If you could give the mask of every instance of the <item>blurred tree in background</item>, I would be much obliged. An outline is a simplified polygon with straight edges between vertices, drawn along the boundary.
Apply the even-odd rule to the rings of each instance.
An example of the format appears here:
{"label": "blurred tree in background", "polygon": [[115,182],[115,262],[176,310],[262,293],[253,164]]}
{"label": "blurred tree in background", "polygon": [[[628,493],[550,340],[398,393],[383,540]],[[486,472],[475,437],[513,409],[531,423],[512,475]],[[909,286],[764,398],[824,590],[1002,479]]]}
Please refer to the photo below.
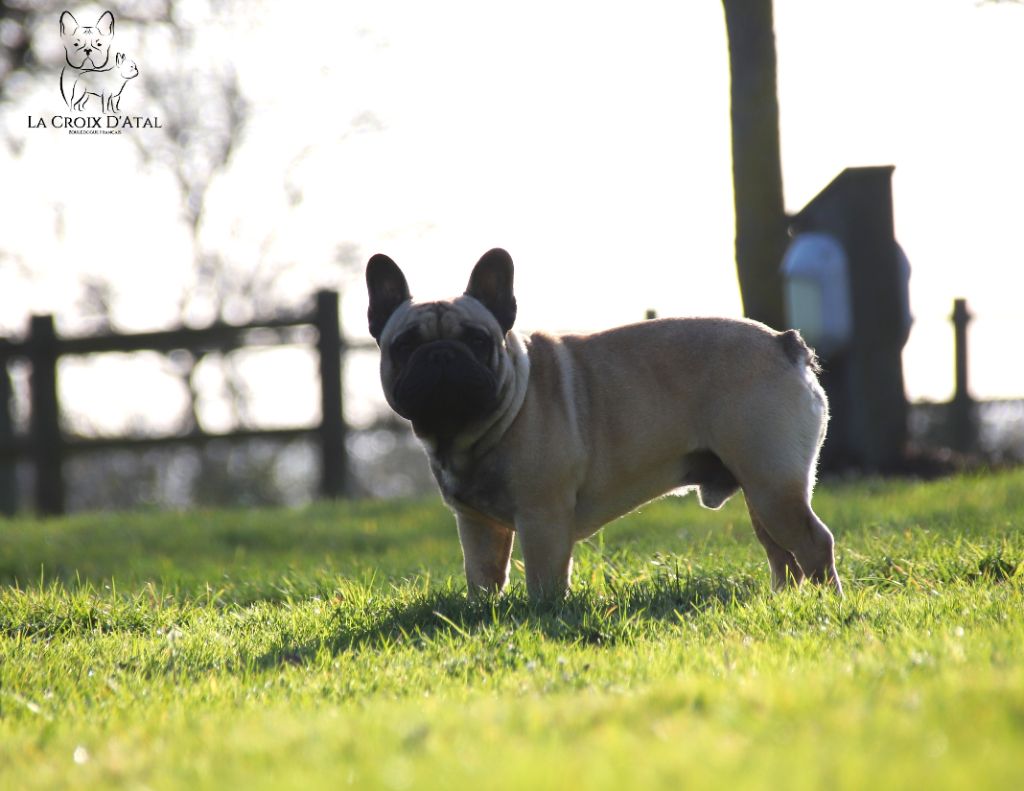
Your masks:
{"label": "blurred tree in background", "polygon": [[[237,323],[307,310],[305,302],[318,287],[338,288],[358,273],[363,256],[357,245],[339,240],[329,261],[287,261],[275,247],[276,223],[265,226],[255,247],[240,251],[223,245],[225,214],[211,219],[211,199],[223,179],[248,178],[250,170],[236,163],[246,146],[253,108],[225,42],[245,34],[251,4],[228,0],[128,0],[102,4],[115,15],[114,51],[125,51],[141,65],[131,104],[160,119],[160,132],[126,135],[137,155],[139,170],[177,190],[178,215],[160,221],[182,227],[191,263],[178,291],[146,295],[171,322],[201,326],[217,320]],[[125,507],[151,502],[169,505],[298,502],[311,498],[315,491],[317,454],[309,441],[299,440],[285,444],[257,441],[192,448],[94,453],[68,461],[70,508]],[[24,108],[38,108],[40,95],[59,113],[53,95],[65,57],[58,31],[63,2],[3,0],[0,6],[0,144],[13,159],[25,155]],[[247,353],[196,355],[183,352],[135,361],[159,366],[170,387],[179,391],[181,408],[153,423],[152,407],[140,405],[139,412],[126,416],[118,430],[137,435],[184,434],[209,427],[203,419],[215,402],[218,432],[255,427],[254,393],[245,373]],[[61,311],[58,325],[72,332],[137,330],[119,319],[131,297],[100,258],[78,271],[73,309]],[[41,283],[46,268],[58,265],[0,241],[0,267],[7,282]],[[303,199],[301,182],[293,177],[292,167],[275,188],[252,195],[253,206],[267,204],[279,217],[299,210]],[[64,432],[88,437],[104,433],[86,410],[77,410],[64,400]],[[363,474],[357,474],[357,491],[406,490],[401,479],[384,480],[370,453]],[[21,335],[32,305],[8,303],[0,311],[0,334]],[[55,196],[52,209],[54,238],[61,240],[72,209]],[[331,143],[353,131],[372,132],[379,128],[369,113],[362,114]],[[285,141],[297,148],[289,157],[295,166],[313,155],[317,143]],[[22,432],[28,420],[23,392],[13,411]],[[162,266],[167,251],[146,250],[146,266]],[[100,10],[75,10],[81,24],[92,24]],[[364,452],[381,446],[353,436]],[[393,451],[404,443],[383,443]]]}
{"label": "blurred tree in background", "polygon": [[777,73],[772,0],[723,0],[728,40],[731,81],[731,115],[734,201],[736,220],[736,264],[745,315],[779,330],[786,329],[780,266],[788,242],[787,219],[784,206],[777,91]]}

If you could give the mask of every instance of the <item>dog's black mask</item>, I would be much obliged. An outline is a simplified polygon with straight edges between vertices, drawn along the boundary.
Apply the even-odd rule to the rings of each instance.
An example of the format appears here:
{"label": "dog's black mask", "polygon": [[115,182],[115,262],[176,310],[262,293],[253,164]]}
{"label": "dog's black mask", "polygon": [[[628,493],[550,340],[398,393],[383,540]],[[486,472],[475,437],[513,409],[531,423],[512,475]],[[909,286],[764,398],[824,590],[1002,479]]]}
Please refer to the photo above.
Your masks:
{"label": "dog's black mask", "polygon": [[497,407],[498,384],[492,371],[477,358],[465,343],[445,339],[428,342],[415,349],[404,364],[394,384],[393,399],[398,413],[411,421],[417,434],[421,436],[431,436],[440,440],[451,439],[472,423],[485,417]]}

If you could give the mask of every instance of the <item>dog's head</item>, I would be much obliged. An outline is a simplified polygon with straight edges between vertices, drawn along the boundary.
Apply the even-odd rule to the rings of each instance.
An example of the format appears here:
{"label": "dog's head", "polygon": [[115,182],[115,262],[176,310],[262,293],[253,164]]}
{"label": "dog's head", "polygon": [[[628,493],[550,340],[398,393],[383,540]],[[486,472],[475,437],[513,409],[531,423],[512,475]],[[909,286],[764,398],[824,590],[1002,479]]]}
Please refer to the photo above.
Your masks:
{"label": "dog's head", "polygon": [[377,254],[370,259],[366,272],[370,301],[368,315],[370,332],[381,348],[381,377],[385,396],[396,413],[410,420],[417,435],[442,443],[453,439],[466,430],[486,421],[498,407],[514,373],[506,339],[516,317],[512,260],[504,250],[494,249],[485,254],[474,268],[465,293],[451,300],[413,303],[404,274],[389,257]]}
{"label": "dog's head", "polygon": [[134,79],[139,73],[137,65],[134,60],[126,58],[125,53],[118,53],[115,57],[115,63],[121,76],[127,80]]}
{"label": "dog's head", "polygon": [[60,35],[65,48],[67,64],[76,69],[93,70],[105,68],[109,57],[110,44],[114,31],[114,18],[111,12],[107,11],[102,14],[96,24],[91,26],[81,26],[69,11],[65,10],[60,17]]}

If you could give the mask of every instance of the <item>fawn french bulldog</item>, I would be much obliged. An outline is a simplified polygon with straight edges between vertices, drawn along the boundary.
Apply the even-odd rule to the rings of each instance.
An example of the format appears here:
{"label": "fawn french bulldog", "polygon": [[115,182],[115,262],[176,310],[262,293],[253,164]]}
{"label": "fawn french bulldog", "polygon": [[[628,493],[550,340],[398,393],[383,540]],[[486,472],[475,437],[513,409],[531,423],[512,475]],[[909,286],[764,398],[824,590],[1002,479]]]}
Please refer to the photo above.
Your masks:
{"label": "fawn french bulldog", "polygon": [[486,252],[473,270],[464,294],[447,301],[414,302],[401,269],[386,255],[374,255],[367,264],[369,330],[381,349],[380,374],[385,397],[398,414],[408,419],[426,449],[443,498],[456,515],[469,592],[500,591],[507,583],[513,539],[518,536],[523,552],[528,593],[533,599],[561,597],[570,585],[573,545],[623,514],[676,488],[696,488],[702,505],[716,509],[742,488],[755,534],[766,551],[774,589],[808,580],[842,590],[834,559],[832,534],[810,507],[817,460],[828,420],[828,401],[818,382],[816,358],[796,331],[776,332],[753,321],[703,318],[653,320],[585,335],[516,334],[512,260],[503,249]]}

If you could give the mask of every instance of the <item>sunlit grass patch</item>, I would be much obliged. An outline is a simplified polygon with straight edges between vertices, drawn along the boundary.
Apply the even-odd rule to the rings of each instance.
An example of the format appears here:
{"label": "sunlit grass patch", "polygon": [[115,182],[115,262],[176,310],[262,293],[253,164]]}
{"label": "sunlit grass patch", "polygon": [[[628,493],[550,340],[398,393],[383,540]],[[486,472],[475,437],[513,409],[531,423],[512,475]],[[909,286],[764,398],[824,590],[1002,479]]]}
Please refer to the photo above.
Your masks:
{"label": "sunlit grass patch", "polygon": [[811,588],[771,595],[762,554],[738,501],[715,513],[674,497],[649,505],[578,548],[574,590],[561,605],[535,606],[526,598],[520,568],[505,596],[467,601],[454,526],[438,503],[344,503],[294,511],[95,515],[45,522],[23,520],[0,523],[0,788],[359,788],[774,787],[780,777],[793,788],[1019,787],[1024,777],[1024,499],[1024,473],[926,483],[872,481],[820,487],[815,506],[836,533],[846,599]]}

